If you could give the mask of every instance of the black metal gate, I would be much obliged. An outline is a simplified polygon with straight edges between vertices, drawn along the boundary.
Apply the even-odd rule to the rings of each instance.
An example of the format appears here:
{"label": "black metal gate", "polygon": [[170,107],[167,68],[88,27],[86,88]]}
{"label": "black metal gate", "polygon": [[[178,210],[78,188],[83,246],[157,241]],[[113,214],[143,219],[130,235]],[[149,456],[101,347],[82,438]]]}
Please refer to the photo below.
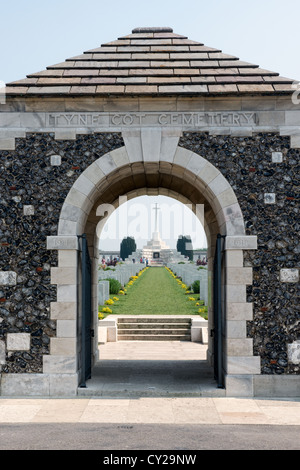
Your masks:
{"label": "black metal gate", "polygon": [[91,378],[92,358],[92,330],[91,326],[92,320],[92,289],[91,284],[92,278],[91,262],[89,254],[87,240],[85,235],[83,235],[78,237],[81,239],[81,273],[82,271],[81,283],[82,328],[82,336],[81,367],[82,371],[80,387],[85,388],[87,379]]}
{"label": "black metal gate", "polygon": [[213,295],[214,317],[213,342],[214,344],[214,375],[217,382],[218,388],[224,388],[223,352],[223,321],[224,321],[222,313],[222,245],[222,241],[225,237],[218,234],[217,236],[215,256],[214,260],[213,279]]}

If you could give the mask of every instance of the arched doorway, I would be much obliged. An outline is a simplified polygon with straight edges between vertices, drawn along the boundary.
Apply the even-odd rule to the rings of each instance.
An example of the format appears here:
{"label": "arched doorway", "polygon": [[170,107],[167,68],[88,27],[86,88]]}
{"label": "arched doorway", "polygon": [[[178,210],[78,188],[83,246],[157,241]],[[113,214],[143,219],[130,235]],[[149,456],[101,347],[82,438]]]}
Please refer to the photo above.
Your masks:
{"label": "arched doorway", "polygon": [[[85,234],[91,261],[92,291],[92,323],[95,329],[97,318],[97,288],[98,244],[99,232],[105,221],[105,213],[109,213],[119,205],[125,195],[129,199],[144,194],[166,194],[190,205],[196,216],[202,217],[208,243],[208,269],[212,287],[216,276],[213,271],[218,235],[223,237],[224,260],[220,302],[222,309],[222,346],[218,353],[222,360],[226,393],[230,395],[252,395],[253,376],[260,373],[260,359],[253,356],[252,340],[246,336],[246,321],[251,319],[252,311],[252,304],[246,302],[246,286],[252,283],[252,275],[251,268],[243,268],[243,249],[256,249],[256,237],[246,236],[242,213],[234,192],[219,170],[199,155],[180,147],[175,148],[171,158],[169,152],[153,153],[153,160],[140,157],[137,152],[132,160],[133,150],[127,145],[102,156],[86,169],[77,180],[68,194],[61,212],[57,237],[48,237],[48,248],[58,250],[58,267],[53,269],[53,283],[57,285],[57,302],[52,306],[64,327],[64,336],[53,338],[50,355],[46,360],[52,364],[61,363],[65,352],[70,373],[64,373],[64,378],[73,391],[77,388],[81,375],[81,339],[82,311],[80,299],[81,287],[81,268],[79,235]],[[215,322],[213,314],[213,291],[211,287],[211,300],[209,310],[209,329],[213,331]],[[213,342],[209,342],[208,349],[212,364],[216,362],[216,358]],[[93,338],[91,355],[95,359],[97,352],[97,338]],[[169,143],[173,144],[172,135]]]}

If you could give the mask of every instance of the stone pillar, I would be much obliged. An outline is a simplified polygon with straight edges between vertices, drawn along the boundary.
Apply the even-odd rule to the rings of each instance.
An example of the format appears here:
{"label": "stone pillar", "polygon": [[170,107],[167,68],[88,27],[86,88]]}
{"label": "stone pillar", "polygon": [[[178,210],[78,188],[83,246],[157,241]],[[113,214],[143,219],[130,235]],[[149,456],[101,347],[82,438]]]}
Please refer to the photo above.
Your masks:
{"label": "stone pillar", "polygon": [[50,395],[77,395],[79,367],[78,360],[78,347],[77,334],[78,326],[77,322],[79,317],[78,313],[78,309],[80,301],[78,297],[79,287],[81,281],[78,277],[79,249],[77,236],[57,236],[47,238],[47,249],[58,249],[58,268],[51,268],[51,283],[57,285],[57,302],[51,303],[51,319],[56,320],[57,324],[57,337],[51,338],[50,349],[50,355],[43,356],[43,373],[49,374],[50,382]]}
{"label": "stone pillar", "polygon": [[247,303],[246,294],[246,286],[252,284],[252,268],[243,266],[243,249],[256,249],[257,245],[256,237],[252,236],[227,236],[225,244],[226,280],[225,290],[226,314],[227,318],[225,336],[225,363],[224,365],[226,373],[225,382],[226,393],[230,396],[253,396],[253,379],[254,375],[260,374],[260,357],[253,355],[253,340],[247,337],[246,326],[246,322],[253,320],[252,303]]}

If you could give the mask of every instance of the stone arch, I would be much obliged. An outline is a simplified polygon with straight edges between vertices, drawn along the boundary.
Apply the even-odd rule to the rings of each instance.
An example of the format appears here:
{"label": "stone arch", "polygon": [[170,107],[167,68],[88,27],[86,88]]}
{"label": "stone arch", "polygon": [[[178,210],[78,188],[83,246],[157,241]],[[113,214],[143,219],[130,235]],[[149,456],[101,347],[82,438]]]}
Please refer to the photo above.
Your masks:
{"label": "stone arch", "polygon": [[[210,204],[223,235],[244,236],[245,232],[243,215],[235,194],[227,180],[217,168],[201,156],[181,147],[177,147],[173,162],[161,156],[160,160],[152,163],[160,164],[160,171],[171,172],[170,174],[176,174],[176,170],[172,172],[172,168],[176,168],[190,184],[197,183],[197,189],[201,190],[204,197]],[[63,205],[60,216],[58,231],[58,236],[72,236],[79,235],[83,232],[88,216],[96,201],[100,191],[104,189],[108,176],[113,173],[122,172],[123,168],[132,168],[132,175],[137,166],[130,162],[126,147],[121,147],[101,157],[89,166],[78,178],[69,192]],[[141,160],[141,163],[150,164]]]}
{"label": "stone arch", "polygon": [[[52,268],[52,283],[57,285],[57,301],[51,305],[51,317],[57,321],[57,337],[51,339],[50,355],[44,357],[44,372],[49,373],[53,381],[55,376],[60,377],[62,373],[66,382],[65,388],[76,394],[79,374],[78,353],[78,321],[80,321],[80,309],[77,299],[80,278],[78,281],[78,237],[86,232],[94,269],[98,262],[98,239],[96,230],[101,218],[97,210],[101,204],[117,207],[119,203],[118,196],[126,194],[129,198],[144,194],[168,194],[180,200],[191,203],[195,214],[197,204],[204,204],[205,231],[208,237],[209,269],[211,269],[215,240],[218,232],[226,236],[225,249],[225,276],[226,282],[224,286],[226,311],[224,356],[225,360],[226,394],[231,395],[253,395],[253,376],[260,373],[260,358],[253,356],[252,339],[246,337],[246,321],[252,319],[252,304],[246,302],[246,286],[252,283],[252,269],[243,267],[243,249],[256,249],[256,237],[246,236],[243,215],[234,191],[219,170],[201,156],[177,145],[171,154],[162,152],[147,159],[132,154],[126,145],[101,157],[90,165],[78,178],[68,193],[61,211],[57,236],[48,237],[48,248],[58,250],[58,268]],[[97,308],[95,279],[94,284],[94,310]],[[95,340],[94,352],[96,356],[97,345]]]}

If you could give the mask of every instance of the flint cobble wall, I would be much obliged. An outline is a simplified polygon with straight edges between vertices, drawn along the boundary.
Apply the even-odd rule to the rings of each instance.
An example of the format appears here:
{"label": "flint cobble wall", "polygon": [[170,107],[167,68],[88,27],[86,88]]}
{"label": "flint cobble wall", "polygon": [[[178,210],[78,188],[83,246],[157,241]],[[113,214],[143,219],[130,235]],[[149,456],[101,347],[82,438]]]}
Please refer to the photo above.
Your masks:
{"label": "flint cobble wall", "polygon": [[[78,176],[94,161],[108,152],[125,145],[120,133],[106,133],[104,134],[78,136],[76,141],[56,141],[53,134],[30,134],[24,139],[16,139],[16,150],[0,152],[1,185],[0,190],[0,230],[1,244],[0,271],[13,271],[17,273],[17,284],[13,286],[0,286],[0,342],[5,340],[7,333],[31,333],[31,346],[29,351],[9,351],[1,369],[3,373],[42,372],[42,356],[49,353],[50,338],[56,335],[56,323],[50,319],[50,302],[56,301],[56,288],[50,284],[50,267],[57,266],[56,252],[46,250],[46,236],[56,235],[60,211],[65,198]],[[244,265],[253,267],[253,285],[248,287],[247,300],[254,305],[254,320],[248,323],[248,336],[254,339],[254,354],[261,356],[262,374],[299,374],[299,365],[288,362],[287,345],[299,339],[299,322],[297,284],[281,282],[279,273],[281,268],[296,268],[299,258],[299,216],[297,202],[299,167],[299,150],[290,149],[289,138],[273,134],[259,134],[252,137],[210,136],[204,133],[184,133],[178,144],[200,155],[217,167],[233,187],[244,215],[247,235],[258,235],[258,251],[244,251]],[[282,162],[276,163],[272,162],[272,152],[282,152]],[[52,155],[60,155],[61,164],[57,166],[50,163]],[[265,194],[275,195],[275,203],[266,203]]]}
{"label": "flint cobble wall", "polygon": [[[116,132],[91,136],[78,136],[76,141],[56,141],[53,134],[35,134],[27,135],[26,139],[16,139],[16,151],[0,151],[1,186],[0,193],[0,234],[1,242],[0,271],[13,271],[17,273],[17,286],[0,286],[0,340],[5,341],[7,333],[31,333],[31,347],[29,351],[9,351],[1,371],[5,373],[42,372],[42,355],[49,353],[50,338],[56,335],[56,322],[50,319],[50,302],[56,301],[56,287],[50,284],[50,268],[57,266],[57,252],[46,250],[46,239],[48,235],[56,235],[60,213],[65,197],[80,174],[94,161],[108,152],[124,145],[121,135]],[[61,164],[57,166],[51,164],[51,155],[61,156]],[[34,207],[34,216],[29,210]]]}
{"label": "flint cobble wall", "polygon": [[[254,316],[252,321],[248,323],[247,336],[253,338],[254,355],[261,355],[261,373],[266,374],[299,373],[299,364],[293,364],[288,361],[287,346],[300,338],[299,315],[299,284],[280,282],[280,269],[299,267],[299,209],[298,205],[299,177],[299,150],[290,149],[290,137],[282,137],[276,134],[258,134],[250,137],[213,136],[197,133],[185,133],[178,144],[199,154],[218,168],[229,182],[234,190],[243,213],[247,235],[257,235],[258,250],[244,251],[244,266],[253,267],[253,284],[247,288],[247,302],[253,302]],[[273,152],[282,153],[282,161],[275,163],[272,159]],[[265,199],[267,194],[275,198],[275,204],[269,198]]]}

